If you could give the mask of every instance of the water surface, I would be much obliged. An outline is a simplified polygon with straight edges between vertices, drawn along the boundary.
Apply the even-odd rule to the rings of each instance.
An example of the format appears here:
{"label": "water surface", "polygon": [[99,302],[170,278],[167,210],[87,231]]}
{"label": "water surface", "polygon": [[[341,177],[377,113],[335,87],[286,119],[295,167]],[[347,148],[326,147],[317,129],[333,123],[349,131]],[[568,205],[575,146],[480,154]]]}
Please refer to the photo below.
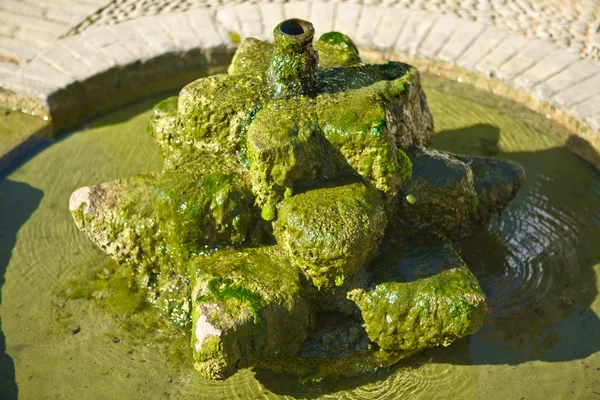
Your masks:
{"label": "water surface", "polygon": [[515,200],[476,237],[462,244],[463,255],[489,297],[490,315],[480,333],[445,348],[431,349],[376,375],[332,383],[300,385],[292,378],[263,371],[244,370],[224,382],[207,381],[196,374],[185,355],[179,358],[181,332],[155,318],[130,318],[122,311],[107,310],[103,295],[91,300],[67,300],[61,294],[68,280],[93,280],[112,271],[111,262],[75,228],[67,207],[70,194],[76,188],[160,168],[160,158],[145,128],[151,106],[159,99],[154,99],[111,114],[15,162],[0,184],[0,398],[40,399],[49,398],[74,399],[182,399],[283,398],[288,397],[390,399],[406,398],[503,399],[534,399],[561,398],[600,399],[600,304],[598,276],[600,272],[600,179],[595,169],[560,147],[540,131],[558,128],[548,121],[509,102],[495,101],[473,89],[460,89],[460,96],[447,94],[453,90],[433,79],[427,92],[436,127],[434,147],[461,153],[485,155],[521,162],[527,172],[527,181]]}

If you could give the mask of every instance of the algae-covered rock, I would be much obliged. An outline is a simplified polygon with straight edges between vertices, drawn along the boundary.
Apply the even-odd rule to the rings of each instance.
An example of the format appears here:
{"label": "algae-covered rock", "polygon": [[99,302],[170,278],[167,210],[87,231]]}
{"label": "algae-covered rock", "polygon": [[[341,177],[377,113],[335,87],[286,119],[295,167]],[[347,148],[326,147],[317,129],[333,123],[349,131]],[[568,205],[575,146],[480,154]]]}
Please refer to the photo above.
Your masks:
{"label": "algae-covered rock", "polygon": [[412,178],[405,189],[406,197],[399,212],[398,217],[402,223],[417,226],[429,226],[452,237],[457,233],[461,236],[461,229],[465,222],[470,223],[477,207],[478,201],[475,191],[472,171],[466,164],[448,154],[439,151],[422,148],[416,148],[410,155],[413,166]]}
{"label": "algae-covered rock", "polygon": [[281,203],[274,231],[277,241],[287,253],[292,263],[300,267],[317,288],[330,289],[340,286],[347,279],[353,278],[364,265],[372,258],[383,235],[387,222],[383,203],[376,191],[362,182],[346,182],[338,185],[321,187],[291,197]]}
{"label": "algae-covered rock", "polygon": [[286,262],[273,248],[266,247],[261,249],[231,250],[218,251],[210,256],[196,258],[191,262],[190,271],[193,286],[192,297],[192,342],[196,370],[209,378],[224,378],[239,368],[252,365],[262,359],[292,356],[299,352],[306,337],[310,321],[309,309],[299,277],[299,271]]}
{"label": "algae-covered rock", "polygon": [[99,247],[134,274],[148,301],[182,327],[191,327],[191,344],[196,370],[209,379],[224,379],[242,368],[255,366],[297,375],[303,380],[331,379],[374,371],[432,346],[447,345],[479,329],[486,314],[485,295],[452,245],[474,232],[513,198],[525,178],[521,167],[513,163],[477,157],[457,156],[423,148],[432,140],[433,122],[416,68],[399,62],[364,66],[351,39],[339,32],[327,32],[313,45],[314,27],[308,22],[292,18],[275,27],[273,44],[250,38],[240,44],[227,73],[196,80],[154,108],[147,128],[163,156],[162,171],[76,190],[71,197],[70,208],[77,225]]}
{"label": "algae-covered rock", "polygon": [[255,112],[266,99],[268,89],[264,84],[263,80],[252,75],[226,75],[220,74],[197,80],[184,87],[179,94],[177,123],[178,127],[177,141],[190,147],[215,152],[234,153],[238,150],[245,131],[252,120]]}
{"label": "algae-covered rock", "polygon": [[189,326],[189,288],[186,277],[188,271],[182,270],[177,258],[170,250],[151,205],[151,198],[157,179],[157,174],[146,174],[78,189],[72,194],[69,203],[69,207],[78,228],[84,232],[94,243],[120,264],[130,268],[134,273],[141,287],[146,288],[148,295],[148,301],[167,314],[173,321],[182,326]]}
{"label": "algae-covered rock", "polygon": [[172,141],[176,140],[177,130],[177,111],[178,97],[173,96],[157,104],[153,109],[148,125],[148,131],[154,140],[164,158],[169,156],[172,152]]}
{"label": "algae-covered rock", "polygon": [[413,165],[412,179],[405,189],[406,194],[397,216],[400,223],[421,227],[429,225],[453,240],[461,240],[474,234],[479,228],[487,223],[492,215],[501,211],[515,195],[524,182],[525,174],[522,167],[512,162],[481,157],[460,156],[440,151],[417,148],[410,154]]}
{"label": "algae-covered rock", "polygon": [[273,49],[273,44],[252,38],[246,38],[240,45],[237,50],[228,69],[228,74],[235,75],[254,74],[266,79],[266,73]]}
{"label": "algae-covered rock", "polygon": [[180,248],[180,252],[196,254],[206,247],[229,245],[239,246],[243,243],[256,216],[254,208],[254,198],[239,161],[234,157],[225,155],[218,157],[213,153],[201,153],[177,167],[165,169],[159,177],[152,195],[152,204],[165,237],[169,239],[172,248]]}
{"label": "algae-covered rock", "polygon": [[314,47],[317,50],[319,59],[319,69],[328,69],[336,67],[341,67],[358,65],[362,63],[358,50],[350,38],[342,33],[338,32],[329,32],[324,34],[315,42]]}
{"label": "algae-covered rock", "polygon": [[348,297],[358,305],[369,337],[380,349],[388,351],[418,351],[430,347],[441,345],[448,345],[457,339],[476,332],[482,325],[487,313],[485,295],[480,288],[476,278],[470,273],[464,262],[454,251],[451,245],[441,238],[433,236],[426,236],[401,240],[391,245],[374,260],[370,268],[373,272],[371,285],[366,289],[358,288],[348,293]]}
{"label": "algae-covered rock", "polygon": [[257,204],[263,208],[262,217],[269,221],[276,218],[276,205],[287,196],[291,196],[295,191],[297,183],[314,181],[320,174],[322,169],[326,151],[325,140],[319,128],[313,100],[308,98],[272,101],[259,111],[248,130],[247,139],[247,152],[252,183],[252,188],[257,197]]}

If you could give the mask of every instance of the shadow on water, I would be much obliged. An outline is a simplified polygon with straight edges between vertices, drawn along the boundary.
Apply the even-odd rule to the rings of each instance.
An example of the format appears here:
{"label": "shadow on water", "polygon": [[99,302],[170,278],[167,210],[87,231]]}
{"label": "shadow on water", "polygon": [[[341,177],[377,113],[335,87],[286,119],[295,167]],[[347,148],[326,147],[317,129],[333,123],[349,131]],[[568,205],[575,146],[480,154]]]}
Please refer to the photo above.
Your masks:
{"label": "shadow on water", "polygon": [[591,165],[572,155],[564,147],[532,152],[502,152],[499,146],[500,133],[497,127],[486,124],[479,124],[462,129],[442,131],[435,136],[434,147],[457,153],[485,155],[518,162],[525,168],[528,181],[500,217],[491,221],[487,228],[461,245],[463,257],[487,293],[490,315],[481,331],[469,339],[472,364],[516,364],[533,360],[552,362],[582,359],[600,350],[600,320],[590,306],[598,294],[594,266],[600,262],[596,244],[600,242],[600,178]]}
{"label": "shadow on water", "polygon": [[433,348],[372,375],[316,384],[298,384],[297,379],[266,371],[256,371],[256,378],[273,393],[301,398],[314,398],[344,390],[374,388],[379,394],[392,393],[396,396],[416,387],[422,392],[430,382],[445,378],[440,370],[452,365],[519,364],[535,360],[558,362],[582,359],[600,350],[600,320],[590,306],[598,294],[594,266],[600,262],[597,245],[600,241],[600,178],[590,165],[561,148],[530,152],[503,152],[499,145],[500,133],[497,127],[487,124],[479,124],[461,129],[443,131],[435,135],[433,147],[454,153],[495,157],[520,163],[526,170],[527,182],[504,212],[473,238],[464,242],[461,247],[462,256],[478,279],[487,295],[490,312],[484,326],[478,333],[447,348]]}
{"label": "shadow on water", "polygon": [[[0,181],[0,305],[2,301],[2,287],[5,281],[5,273],[15,245],[17,234],[23,225],[38,207],[43,196],[43,192],[26,184],[9,180]],[[0,391],[2,399],[16,399],[18,395],[14,363],[12,359],[6,352],[5,336],[2,330],[2,322],[0,319]]]}

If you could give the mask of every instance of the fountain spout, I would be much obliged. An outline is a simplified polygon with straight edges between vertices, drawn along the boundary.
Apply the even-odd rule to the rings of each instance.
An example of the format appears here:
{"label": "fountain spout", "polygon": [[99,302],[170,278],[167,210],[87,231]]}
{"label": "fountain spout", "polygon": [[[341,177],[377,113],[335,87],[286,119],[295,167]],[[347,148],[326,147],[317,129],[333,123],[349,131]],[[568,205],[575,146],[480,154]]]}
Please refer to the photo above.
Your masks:
{"label": "fountain spout", "polygon": [[289,19],[276,26],[274,30],[274,36],[275,42],[273,52],[269,61],[268,76],[269,83],[273,91],[273,98],[285,98],[313,94],[315,90],[315,74],[318,67],[318,55],[312,44],[314,33],[314,27],[310,22],[299,19]]}

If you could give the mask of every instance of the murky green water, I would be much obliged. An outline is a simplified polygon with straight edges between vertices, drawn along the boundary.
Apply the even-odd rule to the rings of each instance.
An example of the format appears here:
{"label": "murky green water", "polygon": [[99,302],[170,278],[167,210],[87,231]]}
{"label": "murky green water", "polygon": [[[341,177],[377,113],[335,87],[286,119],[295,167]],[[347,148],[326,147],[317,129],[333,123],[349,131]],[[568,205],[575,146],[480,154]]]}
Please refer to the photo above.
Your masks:
{"label": "murky green water", "polygon": [[463,245],[463,255],[489,295],[490,314],[482,331],[447,348],[432,349],[373,376],[319,385],[298,385],[292,378],[245,370],[224,382],[205,381],[185,362],[172,362],[177,331],[150,319],[147,332],[150,337],[168,339],[160,345],[135,336],[140,322],[104,310],[102,295],[96,300],[64,300],[57,294],[69,279],[80,278],[88,271],[101,274],[108,260],[75,227],[67,208],[70,192],[79,187],[159,168],[160,158],[145,130],[149,109],[156,99],[114,113],[19,160],[0,183],[0,398],[34,399],[190,399],[273,398],[279,396],[338,398],[390,399],[406,398],[505,399],[600,398],[600,298],[598,294],[600,267],[600,178],[597,172],[534,129],[556,129],[541,117],[520,111],[516,114],[527,119],[527,124],[483,105],[494,101],[474,90],[461,90],[460,98],[445,93],[449,89],[436,83],[427,91],[436,126],[435,147],[463,153],[488,155],[520,162],[526,169],[528,182],[504,213],[475,238]]}

